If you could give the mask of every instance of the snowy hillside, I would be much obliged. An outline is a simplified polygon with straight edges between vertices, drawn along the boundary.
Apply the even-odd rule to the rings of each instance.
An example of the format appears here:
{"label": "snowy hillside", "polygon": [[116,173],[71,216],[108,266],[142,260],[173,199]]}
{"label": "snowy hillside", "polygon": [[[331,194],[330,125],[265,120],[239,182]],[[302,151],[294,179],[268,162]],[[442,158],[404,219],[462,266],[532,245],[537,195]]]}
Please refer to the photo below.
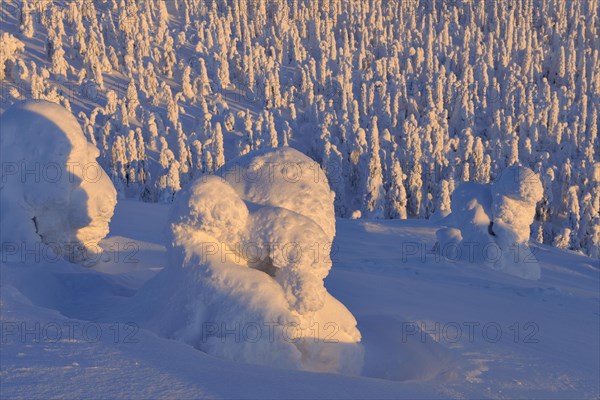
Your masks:
{"label": "snowy hillside", "polygon": [[596,0],[574,1],[563,0],[459,1],[427,0],[289,0],[61,1],[4,0],[0,12],[0,77],[2,85],[2,109],[24,97],[58,102],[73,110],[89,140],[100,148],[100,163],[109,173],[121,197],[169,203],[194,177],[217,170],[225,161],[254,149],[290,144],[312,157],[325,169],[336,195],[336,214],[342,217],[425,218],[448,209],[448,198],[461,181],[485,183],[496,180],[506,167],[518,162],[540,174],[544,189],[543,201],[538,203],[531,237],[538,242],[576,250],[597,258],[600,254],[600,144],[598,136],[600,92],[600,3]]}
{"label": "snowy hillside", "polygon": [[0,398],[507,398],[600,398],[600,17],[599,0],[1,0],[0,13]]}
{"label": "snowy hillside", "polygon": [[[111,224],[111,233],[101,244],[107,251],[98,265],[91,269],[63,263],[44,261],[26,268],[16,263],[2,264],[2,368],[0,384],[1,397],[148,398],[166,397],[275,398],[591,398],[599,396],[599,269],[592,259],[544,246],[535,249],[543,269],[541,281],[525,280],[470,264],[445,262],[431,253],[438,225],[425,221],[338,221],[333,256],[333,268],[326,282],[327,290],[344,303],[357,319],[366,351],[364,369],[359,377],[303,372],[240,363],[212,357],[181,342],[162,338],[132,319],[118,319],[122,309],[167,260],[161,232],[169,211],[169,206],[120,201]],[[236,340],[234,329],[228,340]]]}
{"label": "snowy hillside", "polygon": [[[525,167],[510,166],[494,184],[463,183],[454,192],[450,212],[444,219],[395,221],[334,219],[335,195],[318,163],[291,147],[257,150],[225,163],[214,175],[200,176],[179,192],[173,203],[156,204],[120,199],[115,208],[115,189],[95,160],[97,153],[69,112],[52,102],[36,101],[14,106],[1,115],[0,153],[4,165],[21,169],[6,169],[0,188],[0,324],[2,397],[150,398],[165,397],[383,398],[414,397],[593,397],[598,395],[600,294],[599,260],[528,241],[529,228],[543,188],[538,176]],[[48,175],[49,167],[69,174]],[[245,384],[231,386],[230,378]],[[99,175],[86,175],[92,167]]]}

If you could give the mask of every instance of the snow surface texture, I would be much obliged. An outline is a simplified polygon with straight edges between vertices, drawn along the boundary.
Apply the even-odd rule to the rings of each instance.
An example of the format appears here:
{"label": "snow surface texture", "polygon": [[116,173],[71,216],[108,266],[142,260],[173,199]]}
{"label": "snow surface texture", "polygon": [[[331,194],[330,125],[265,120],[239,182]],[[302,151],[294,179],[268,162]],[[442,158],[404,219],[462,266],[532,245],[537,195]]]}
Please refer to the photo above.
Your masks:
{"label": "snow surface texture", "polygon": [[[101,250],[97,243],[107,235],[116,203],[116,192],[108,176],[96,161],[99,153],[96,147],[88,143],[76,119],[60,105],[44,101],[35,101],[15,105],[2,114],[0,140],[2,167],[2,180],[0,185],[2,249],[4,258],[21,258],[27,255],[27,251],[62,256],[70,261],[89,265],[97,261]],[[39,245],[48,246],[42,251]]]}
{"label": "snow surface texture", "polygon": [[494,184],[483,184],[467,182],[458,186],[454,193],[451,205],[452,211],[444,220],[450,226],[439,230],[436,234],[443,255],[449,259],[468,258],[470,262],[480,263],[516,276],[528,279],[540,279],[541,269],[532,251],[527,244],[530,236],[530,226],[534,220],[536,205],[543,197],[543,188],[538,175],[526,167],[513,166],[506,169]]}
{"label": "snow surface texture", "polygon": [[[183,328],[187,314],[183,301],[201,293],[191,291],[197,284],[172,273],[173,281],[155,280],[145,290],[145,301],[141,301],[140,287],[168,264],[161,229],[166,224],[171,206],[126,200],[118,202],[108,236],[100,243],[104,249],[136,243],[138,250],[131,260],[107,252],[92,269],[62,261],[53,264],[0,262],[0,322],[6,341],[2,343],[0,398],[97,398],[132,399],[183,398],[281,399],[316,398],[393,399],[476,398],[599,399],[598,289],[600,273],[598,260],[541,244],[536,254],[544,273],[539,281],[526,280],[464,261],[452,263],[429,252],[436,242],[435,232],[442,224],[428,220],[337,220],[335,242],[340,251],[332,255],[333,266],[325,282],[329,292],[345,304],[356,318],[366,353],[362,376],[314,373],[271,366],[250,365],[206,354],[131,317],[117,315],[132,303],[137,303],[136,314],[161,312],[165,317],[162,329],[171,321]],[[406,244],[421,243],[427,252],[406,253]],[[39,322],[39,334],[22,337],[22,323],[31,332]],[[58,323],[62,337],[55,341]],[[496,339],[495,325],[503,334]],[[103,330],[97,341],[96,328]],[[240,271],[258,272],[247,267]]]}
{"label": "snow surface texture", "polygon": [[[333,194],[319,165],[291,147],[258,152],[233,160],[222,168],[224,177],[208,176],[199,178],[178,195],[171,211],[168,251],[170,267],[164,269],[150,286],[141,291],[149,296],[156,296],[156,290],[166,294],[160,299],[171,299],[150,321],[161,334],[180,339],[210,354],[243,362],[317,371],[359,374],[362,368],[363,352],[355,319],[347,309],[327,292],[323,282],[332,265],[329,253],[335,233]],[[241,331],[241,337],[224,334],[225,326],[232,332]],[[285,171],[295,167],[293,177]],[[146,303],[146,296],[142,294],[140,302]]]}

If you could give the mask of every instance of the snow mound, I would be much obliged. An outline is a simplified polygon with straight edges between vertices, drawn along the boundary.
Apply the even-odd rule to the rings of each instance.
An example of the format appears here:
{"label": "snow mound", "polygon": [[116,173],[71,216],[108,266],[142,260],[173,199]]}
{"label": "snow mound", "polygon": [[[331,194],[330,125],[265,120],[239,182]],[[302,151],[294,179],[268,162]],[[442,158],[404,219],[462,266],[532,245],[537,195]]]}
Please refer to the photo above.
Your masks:
{"label": "snow mound", "polygon": [[[179,194],[172,209],[170,220],[168,250],[170,267],[163,270],[139,295],[142,305],[149,297],[168,299],[166,304],[160,304],[156,313],[148,316],[148,324],[162,335],[182,340],[212,355],[244,362],[316,371],[358,374],[362,369],[363,352],[355,319],[347,309],[327,292],[323,281],[332,266],[329,251],[334,235],[333,197],[326,181],[314,181],[302,178],[295,183],[262,178],[244,182],[229,181],[217,176],[207,176],[197,179]],[[235,166],[226,165],[222,168],[230,171],[240,165],[259,165],[261,169],[270,162],[296,164],[307,170],[314,162],[292,149],[283,148],[255,153],[234,161]]]}
{"label": "snow mound", "polygon": [[534,221],[536,205],[543,197],[543,187],[537,174],[525,167],[515,167],[507,170],[491,187],[493,199],[492,208],[494,223],[493,229],[501,246],[507,246],[514,243],[523,244],[529,240],[530,234],[530,226]]}
{"label": "snow mound", "polygon": [[3,259],[20,260],[34,252],[50,257],[61,256],[70,261],[90,265],[97,261],[101,252],[98,242],[107,235],[116,203],[116,191],[107,175],[96,161],[99,154],[98,149],[87,141],[77,121],[72,114],[59,105],[44,101],[37,101],[14,105],[1,116],[0,142],[2,165],[2,176],[0,187],[2,242]]}
{"label": "snow mound", "polygon": [[227,181],[236,191],[243,200],[259,204],[284,208],[303,215],[311,219],[320,226],[327,235],[333,238],[335,234],[335,216],[333,202],[336,195],[330,188],[326,175],[317,163],[302,153],[290,147],[283,147],[273,151],[269,149],[260,150],[232,160],[215,173]]}
{"label": "snow mound", "polygon": [[540,266],[527,243],[530,235],[530,226],[534,219],[536,203],[542,199],[543,190],[539,177],[527,167],[513,166],[506,169],[493,185],[468,182],[462,184],[456,188],[451,201],[451,212],[444,220],[448,227],[438,230],[436,234],[443,255],[455,261],[460,259],[482,264],[522,278],[531,279],[539,279],[541,275]]}
{"label": "snow mound", "polygon": [[170,220],[177,223],[172,226],[175,242],[178,243],[177,238],[186,234],[192,235],[197,231],[202,231],[212,237],[219,242],[232,243],[239,237],[248,220],[249,212],[244,203],[230,186],[220,178],[212,176],[202,177],[200,182],[192,186],[187,190],[178,193],[178,201],[172,206]]}

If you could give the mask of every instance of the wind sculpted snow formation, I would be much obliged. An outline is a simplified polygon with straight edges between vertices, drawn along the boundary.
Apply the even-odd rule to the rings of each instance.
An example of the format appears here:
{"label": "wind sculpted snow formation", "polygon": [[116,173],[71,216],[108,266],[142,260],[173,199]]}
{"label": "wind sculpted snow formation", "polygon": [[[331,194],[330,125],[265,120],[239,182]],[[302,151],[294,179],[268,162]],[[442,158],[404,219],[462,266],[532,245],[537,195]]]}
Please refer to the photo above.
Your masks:
{"label": "wind sculpted snow formation", "polygon": [[542,199],[543,189],[538,175],[528,168],[516,165],[506,169],[494,184],[482,184],[471,182],[462,183],[455,191],[451,203],[452,212],[446,217],[445,222],[449,227],[438,230],[436,234],[441,247],[442,254],[450,259],[461,259],[482,264],[527,279],[540,279],[541,269],[531,249],[527,244],[530,236],[530,226],[533,222],[537,203]]}
{"label": "wind sculpted snow formation", "polygon": [[61,256],[69,261],[89,265],[94,264],[102,252],[97,243],[108,234],[110,221],[116,204],[116,192],[108,176],[96,161],[99,154],[98,149],[87,141],[75,117],[63,107],[47,101],[33,101],[15,105],[2,114],[0,140],[2,167],[2,177],[0,185],[2,252],[5,259],[21,259],[32,253],[50,258]]}
{"label": "wind sculpted snow formation", "polygon": [[168,303],[159,305],[158,310],[148,321],[160,334],[182,340],[210,354],[238,361],[307,370],[359,374],[362,368],[363,352],[355,318],[344,306],[327,292],[323,281],[332,266],[330,255],[331,244],[335,235],[334,196],[320,167],[308,157],[289,147],[258,151],[233,160],[221,168],[215,176],[200,177],[177,196],[170,216],[168,251],[170,265],[142,290],[142,296],[156,296],[158,291],[170,291]]}

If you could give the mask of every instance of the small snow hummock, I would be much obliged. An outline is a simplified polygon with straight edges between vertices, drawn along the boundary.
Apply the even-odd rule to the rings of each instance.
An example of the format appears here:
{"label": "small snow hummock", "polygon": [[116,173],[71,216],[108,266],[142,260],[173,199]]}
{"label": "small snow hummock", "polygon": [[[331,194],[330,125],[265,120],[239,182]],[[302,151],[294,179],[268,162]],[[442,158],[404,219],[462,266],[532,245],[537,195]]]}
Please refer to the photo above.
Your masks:
{"label": "small snow hummock", "polygon": [[1,117],[0,143],[2,164],[2,177],[0,185],[2,244],[3,259],[17,261],[35,252],[45,251],[73,262],[90,265],[97,261],[101,252],[98,242],[107,235],[116,203],[116,192],[108,176],[96,161],[99,154],[98,149],[87,141],[75,117],[60,105],[44,101],[32,101],[11,106]]}
{"label": "small snow hummock", "polygon": [[254,152],[228,162],[216,175],[200,177],[179,193],[171,211],[168,248],[170,266],[161,271],[139,294],[142,304],[152,297],[168,299],[166,304],[159,304],[157,311],[148,315],[147,325],[162,335],[182,340],[209,354],[242,362],[316,371],[358,374],[362,369],[363,353],[355,318],[344,306],[327,292],[323,281],[331,268],[330,249],[335,233],[333,204],[334,196],[319,165],[296,150],[285,147]]}
{"label": "small snow hummock", "polygon": [[536,204],[543,197],[543,189],[539,176],[528,168],[516,165],[506,169],[502,175],[492,185],[466,182],[456,188],[451,201],[451,213],[443,220],[448,226],[437,231],[436,235],[445,257],[456,260],[468,258],[470,262],[481,263],[510,274],[528,279],[539,279],[541,275],[540,266],[527,244],[530,236],[530,226],[534,220]]}

